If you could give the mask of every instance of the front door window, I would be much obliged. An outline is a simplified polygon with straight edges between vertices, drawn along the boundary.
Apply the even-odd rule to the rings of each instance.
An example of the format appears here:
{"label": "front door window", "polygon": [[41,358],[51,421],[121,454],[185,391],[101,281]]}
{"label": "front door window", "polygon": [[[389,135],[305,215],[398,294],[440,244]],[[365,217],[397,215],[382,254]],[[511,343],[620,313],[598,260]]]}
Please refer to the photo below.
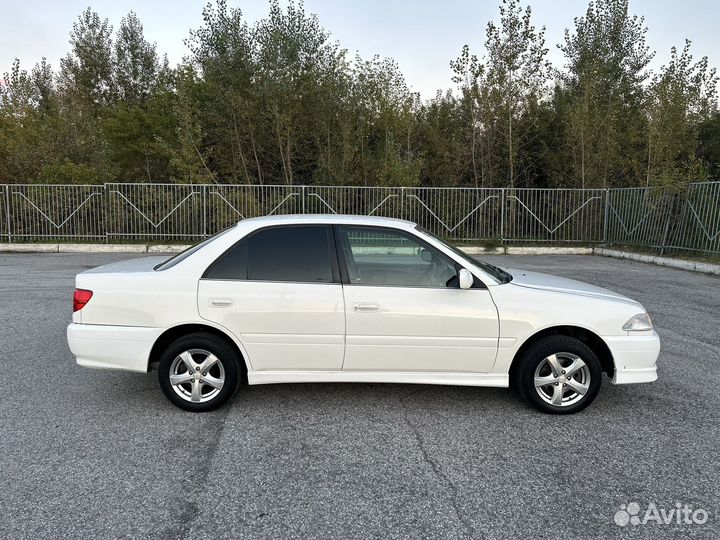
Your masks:
{"label": "front door window", "polygon": [[401,231],[370,227],[341,227],[337,229],[339,235],[340,245],[345,261],[348,274],[349,283],[355,285],[407,287],[425,287],[434,288],[457,287],[457,270],[454,263],[438,251],[423,244],[411,235]]}

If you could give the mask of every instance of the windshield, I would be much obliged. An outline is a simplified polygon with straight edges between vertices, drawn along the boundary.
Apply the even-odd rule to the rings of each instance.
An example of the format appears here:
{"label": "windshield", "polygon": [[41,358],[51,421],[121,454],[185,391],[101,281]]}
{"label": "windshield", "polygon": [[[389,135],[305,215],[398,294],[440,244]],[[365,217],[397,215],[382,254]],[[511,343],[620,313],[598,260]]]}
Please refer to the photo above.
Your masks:
{"label": "windshield", "polygon": [[496,266],[472,257],[455,246],[449,243],[443,239],[420,226],[416,226],[416,229],[433,238],[445,247],[466,261],[479,267],[484,271],[496,279],[501,283],[508,283],[514,278],[511,274]]}
{"label": "windshield", "polygon": [[174,266],[202,248],[236,226],[232,226],[200,242],[193,245],[167,260],[155,266],[153,269],[157,271],[165,270]]}

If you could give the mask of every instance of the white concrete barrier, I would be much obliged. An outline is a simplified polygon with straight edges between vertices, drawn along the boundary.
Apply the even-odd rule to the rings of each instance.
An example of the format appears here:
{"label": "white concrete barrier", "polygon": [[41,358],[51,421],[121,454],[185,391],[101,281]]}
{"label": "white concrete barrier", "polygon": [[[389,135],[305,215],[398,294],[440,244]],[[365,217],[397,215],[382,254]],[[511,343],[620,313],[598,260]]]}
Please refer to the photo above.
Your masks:
{"label": "white concrete barrier", "polygon": [[609,257],[636,261],[686,270],[718,275],[720,275],[720,265],[716,264],[664,257],[647,254],[622,251],[604,248],[594,248],[594,254]]}
{"label": "white concrete barrier", "polygon": [[58,252],[58,244],[22,244],[4,243],[0,245],[0,252],[21,253],[43,253]]}
{"label": "white concrete barrier", "polygon": [[151,245],[147,246],[147,253],[177,253],[181,252],[190,247],[190,245]]}
{"label": "white concrete barrier", "polygon": [[487,254],[505,254],[505,248],[501,246],[499,247],[493,247],[471,246],[467,246],[459,245],[457,247],[466,253],[470,255]]}
{"label": "white concrete barrier", "polygon": [[508,246],[505,251],[507,254],[518,255],[591,255],[593,252],[593,248],[589,247],[571,247],[535,246],[526,247],[524,246]]}
{"label": "white concrete barrier", "polygon": [[147,246],[135,244],[64,244],[60,243],[58,251],[62,253],[85,253],[89,252],[104,253],[143,253],[147,252]]}

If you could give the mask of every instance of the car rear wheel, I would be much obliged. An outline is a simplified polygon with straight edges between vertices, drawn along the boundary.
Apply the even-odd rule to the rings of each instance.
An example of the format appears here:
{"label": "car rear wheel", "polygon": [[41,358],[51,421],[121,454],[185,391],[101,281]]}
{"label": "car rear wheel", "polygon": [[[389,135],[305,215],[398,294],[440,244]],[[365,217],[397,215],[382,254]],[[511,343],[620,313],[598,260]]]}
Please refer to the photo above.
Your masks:
{"label": "car rear wheel", "polygon": [[599,360],[593,350],[580,340],[569,336],[550,336],[540,340],[524,352],[517,370],[517,384],[521,394],[535,408],[543,412],[555,414],[569,414],[577,412],[585,408],[595,399],[601,386],[602,370]]}
{"label": "car rear wheel", "polygon": [[159,381],[162,391],[171,402],[182,409],[195,412],[204,412],[214,410],[226,403],[234,393],[238,385],[241,360],[233,347],[224,340],[211,334],[195,333],[182,337],[171,344],[162,355],[159,365]]}

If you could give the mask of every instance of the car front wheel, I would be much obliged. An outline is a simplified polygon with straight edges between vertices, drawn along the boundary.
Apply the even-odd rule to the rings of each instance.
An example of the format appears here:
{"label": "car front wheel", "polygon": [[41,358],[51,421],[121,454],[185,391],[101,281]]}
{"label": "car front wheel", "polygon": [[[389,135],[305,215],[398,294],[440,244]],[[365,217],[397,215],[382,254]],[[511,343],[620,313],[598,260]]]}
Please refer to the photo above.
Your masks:
{"label": "car front wheel", "polygon": [[521,358],[517,373],[518,378],[517,383],[521,394],[535,408],[543,412],[555,414],[568,414],[577,412],[585,408],[595,399],[601,386],[602,370],[599,360],[593,350],[580,340],[569,336],[550,336],[540,340],[525,351]]}
{"label": "car front wheel", "polygon": [[236,351],[226,341],[211,334],[196,333],[185,336],[172,343],[162,355],[159,366],[159,381],[162,391],[171,402],[182,409],[195,412],[204,412],[214,410],[226,403],[234,393],[238,385],[240,359]]}

